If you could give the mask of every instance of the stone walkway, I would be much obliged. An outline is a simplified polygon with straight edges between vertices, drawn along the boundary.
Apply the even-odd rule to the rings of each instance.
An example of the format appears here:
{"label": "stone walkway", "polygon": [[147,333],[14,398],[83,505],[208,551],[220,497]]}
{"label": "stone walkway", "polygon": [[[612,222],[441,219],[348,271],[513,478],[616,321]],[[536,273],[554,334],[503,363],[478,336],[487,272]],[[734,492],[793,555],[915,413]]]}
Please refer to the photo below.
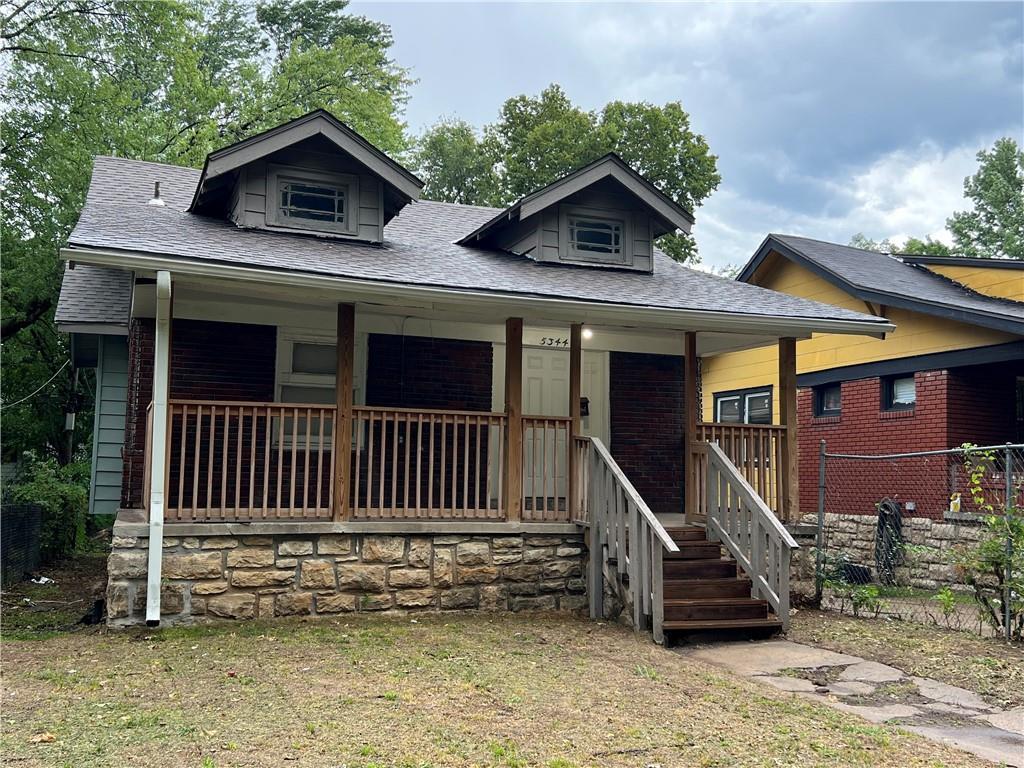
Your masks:
{"label": "stone walkway", "polygon": [[929,679],[910,676],[893,667],[856,657],[783,640],[719,643],[677,648],[682,655],[724,667],[735,673],[808,699],[820,702],[876,723],[889,722],[933,740],[946,743],[997,763],[1024,768],[1024,708],[1002,711],[990,706],[979,696],[967,690]]}

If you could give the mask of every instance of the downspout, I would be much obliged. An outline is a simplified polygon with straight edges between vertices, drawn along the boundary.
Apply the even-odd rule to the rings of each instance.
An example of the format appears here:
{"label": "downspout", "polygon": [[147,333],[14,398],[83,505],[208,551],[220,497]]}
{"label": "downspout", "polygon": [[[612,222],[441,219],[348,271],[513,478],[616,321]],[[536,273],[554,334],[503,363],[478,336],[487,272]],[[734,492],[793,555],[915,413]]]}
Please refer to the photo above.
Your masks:
{"label": "downspout", "polygon": [[156,309],[153,386],[153,428],[150,436],[151,476],[149,506],[149,540],[147,578],[146,624],[152,628],[160,624],[160,604],[164,510],[164,492],[166,481],[166,441],[169,387],[169,348],[171,324],[171,276],[169,271],[158,271],[156,285]]}

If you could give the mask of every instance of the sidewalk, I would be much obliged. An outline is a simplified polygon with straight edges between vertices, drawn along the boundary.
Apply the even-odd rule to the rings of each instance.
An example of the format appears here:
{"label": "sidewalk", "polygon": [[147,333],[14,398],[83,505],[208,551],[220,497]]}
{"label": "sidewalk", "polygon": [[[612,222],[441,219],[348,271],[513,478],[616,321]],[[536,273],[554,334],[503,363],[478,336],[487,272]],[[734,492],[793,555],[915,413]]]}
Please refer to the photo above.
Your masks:
{"label": "sidewalk", "polygon": [[1024,707],[1005,711],[992,707],[973,692],[930,679],[910,676],[896,668],[861,658],[784,640],[753,642],[716,643],[675,649],[682,655],[726,668],[734,673],[855,715],[875,723],[890,722],[932,740],[949,744],[994,762],[1024,768]]}

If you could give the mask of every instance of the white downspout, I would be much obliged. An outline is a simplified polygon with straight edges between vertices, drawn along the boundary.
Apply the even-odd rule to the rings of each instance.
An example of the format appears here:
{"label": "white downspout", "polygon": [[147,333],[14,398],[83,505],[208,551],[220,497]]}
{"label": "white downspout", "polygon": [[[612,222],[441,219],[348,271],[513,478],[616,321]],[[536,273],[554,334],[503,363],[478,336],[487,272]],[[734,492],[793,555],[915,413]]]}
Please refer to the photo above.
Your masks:
{"label": "white downspout", "polygon": [[158,627],[160,620],[160,596],[162,563],[164,508],[164,493],[166,473],[166,441],[169,387],[169,348],[171,324],[171,276],[169,271],[158,271],[156,285],[156,312],[154,354],[152,433],[150,437],[151,465],[151,482],[149,504],[149,541],[147,575],[146,625]]}

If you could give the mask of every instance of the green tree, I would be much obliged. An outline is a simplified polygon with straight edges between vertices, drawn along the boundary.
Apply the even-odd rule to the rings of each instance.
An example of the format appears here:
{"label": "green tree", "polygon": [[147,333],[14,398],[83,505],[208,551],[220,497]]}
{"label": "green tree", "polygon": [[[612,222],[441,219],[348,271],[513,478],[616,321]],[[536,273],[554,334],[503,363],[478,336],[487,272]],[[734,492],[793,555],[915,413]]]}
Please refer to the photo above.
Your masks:
{"label": "green tree", "polygon": [[464,121],[453,119],[443,119],[426,130],[417,141],[411,156],[412,164],[425,181],[423,196],[427,199],[464,204],[489,205],[495,201],[498,190],[498,180],[490,156],[471,125]]}
{"label": "green tree", "polygon": [[1024,153],[1013,139],[1008,137],[997,140],[991,150],[981,150],[977,156],[980,166],[978,172],[964,180],[964,194],[974,203],[973,210],[954,213],[947,221],[947,226],[954,239],[953,253],[958,256],[981,258],[1008,258],[1024,260]]}
{"label": "green tree", "polygon": [[851,239],[848,244],[853,247],[883,253],[917,255],[950,256],[950,247],[928,236],[923,240],[915,237],[911,237],[901,244],[897,241],[893,241],[887,238],[877,242],[861,233],[857,233]]}
{"label": "green tree", "polygon": [[[495,122],[484,127],[482,141],[478,141],[471,128],[463,123],[456,132],[447,122],[430,128],[419,141],[416,162],[428,181],[427,198],[460,202],[505,206],[609,152],[615,152],[678,203],[693,211],[718,187],[717,159],[711,152],[704,137],[691,131],[688,115],[677,101],[661,106],[645,103],[610,102],[599,112],[587,111],[573,104],[561,87],[553,84],[536,96],[519,95],[505,101]],[[658,246],[680,261],[697,260],[696,249],[691,237],[669,235],[659,239]],[[445,179],[445,184],[431,185],[429,178]]]}
{"label": "green tree", "polygon": [[[398,154],[407,148],[401,113],[410,79],[390,57],[391,34],[387,26],[346,13],[347,0],[261,0],[253,6],[228,0],[40,0],[7,5],[0,13],[0,49],[5,57],[0,181],[5,189],[0,209],[3,218],[2,355],[0,378],[5,403],[13,404],[53,376],[69,358],[66,342],[56,331],[52,320],[62,272],[58,254],[81,210],[94,154],[108,154],[198,167],[209,151],[321,106],[328,109],[386,151]],[[3,406],[4,457],[9,459],[31,448],[69,461],[72,447],[64,441],[62,405],[72,406],[72,374],[63,373],[25,404]],[[88,436],[88,420],[79,418],[79,440]]]}

